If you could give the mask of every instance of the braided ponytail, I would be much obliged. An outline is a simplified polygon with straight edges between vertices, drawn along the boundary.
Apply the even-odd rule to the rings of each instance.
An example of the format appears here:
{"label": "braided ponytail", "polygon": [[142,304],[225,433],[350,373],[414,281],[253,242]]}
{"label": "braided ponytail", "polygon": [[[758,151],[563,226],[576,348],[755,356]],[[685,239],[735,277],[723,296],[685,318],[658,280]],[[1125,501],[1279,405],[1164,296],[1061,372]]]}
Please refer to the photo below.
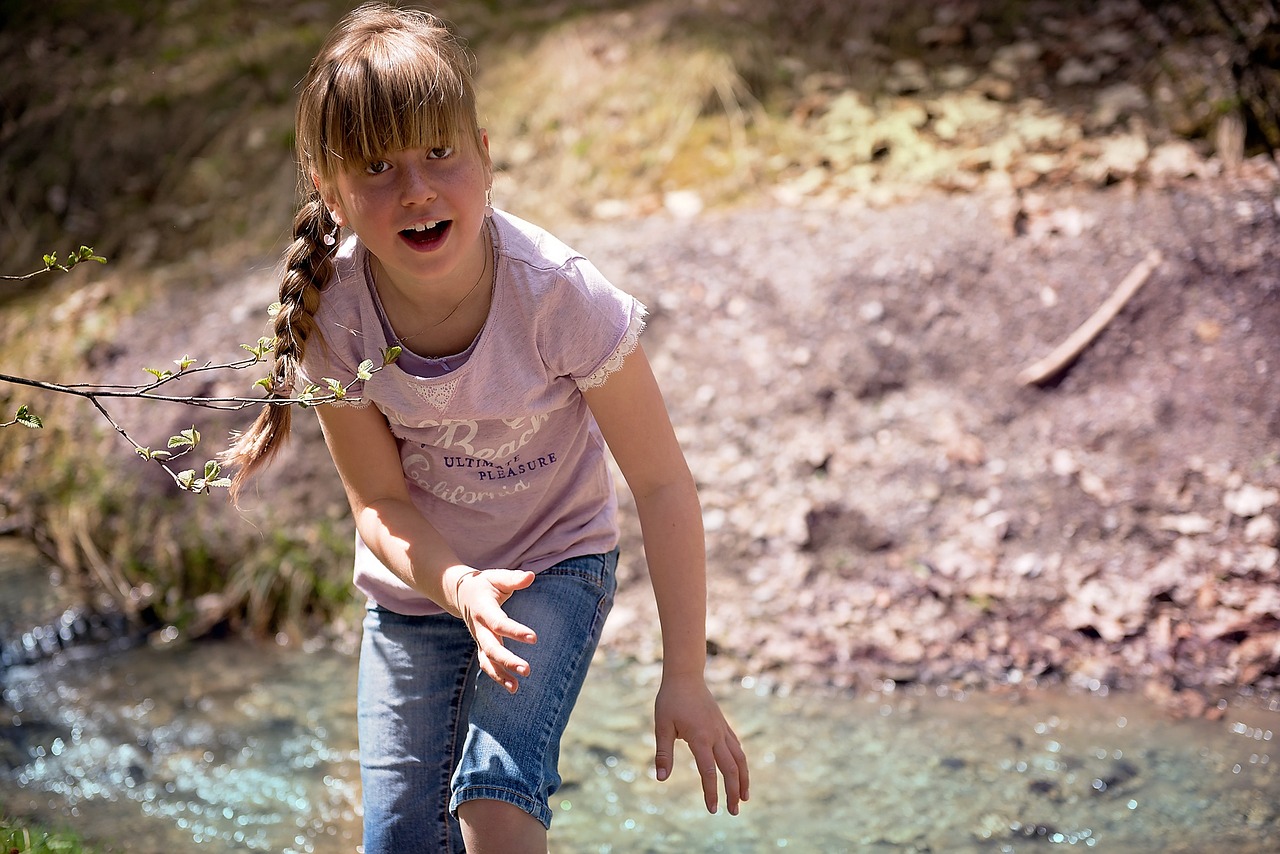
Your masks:
{"label": "braided ponytail", "polygon": [[279,292],[280,309],[274,322],[274,352],[268,401],[249,430],[237,437],[223,458],[237,468],[230,491],[234,501],[251,475],[269,463],[289,436],[293,404],[289,402],[309,337],[318,333],[315,315],[320,303],[322,287],[333,274],[333,247],[324,244],[324,236],[337,230],[318,191],[313,189],[296,214],[293,229],[294,239],[285,256],[285,268]]}

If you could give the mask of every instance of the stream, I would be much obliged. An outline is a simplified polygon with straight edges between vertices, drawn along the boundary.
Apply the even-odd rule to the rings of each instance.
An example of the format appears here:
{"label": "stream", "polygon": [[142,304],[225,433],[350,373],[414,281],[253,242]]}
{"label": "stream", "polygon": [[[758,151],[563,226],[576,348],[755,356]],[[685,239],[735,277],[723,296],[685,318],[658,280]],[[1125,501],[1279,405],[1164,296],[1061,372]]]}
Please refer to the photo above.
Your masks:
{"label": "stream", "polygon": [[[751,757],[752,799],[737,817],[705,814],[690,757],[661,785],[651,772],[650,708],[659,673],[604,651],[595,664],[562,750],[563,788],[555,795],[551,848],[556,854],[646,852],[1017,852],[1060,846],[1115,852],[1273,852],[1280,837],[1280,759],[1271,757],[1280,728],[1280,698],[1240,694],[1221,702],[1219,719],[1174,720],[1140,697],[1062,687],[1040,688],[1020,696],[892,685],[857,695],[779,692],[749,679],[717,690]],[[0,811],[74,828],[104,851],[314,854],[357,851],[360,824],[354,700],[355,656],[332,649],[213,640],[112,650],[77,650],[0,672]],[[29,549],[0,540],[1,625],[34,610],[47,574]]]}

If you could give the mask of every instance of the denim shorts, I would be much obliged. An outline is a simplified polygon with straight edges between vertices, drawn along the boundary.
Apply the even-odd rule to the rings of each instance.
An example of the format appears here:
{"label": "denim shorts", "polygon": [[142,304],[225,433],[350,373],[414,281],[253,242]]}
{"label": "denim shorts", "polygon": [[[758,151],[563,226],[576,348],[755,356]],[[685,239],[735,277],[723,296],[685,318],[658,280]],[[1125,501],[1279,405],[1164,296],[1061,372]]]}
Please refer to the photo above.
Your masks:
{"label": "denim shorts", "polygon": [[471,799],[495,799],[519,806],[549,828],[552,816],[549,800],[561,783],[557,768],[561,737],[580,691],[615,595],[617,549],[610,553],[571,558],[538,573],[532,585],[513,594],[503,606],[508,615],[536,631],[537,644],[506,643],[530,664],[531,674],[521,679],[514,696],[479,670],[475,643],[462,621],[447,614],[408,617],[372,605],[366,614],[359,667],[358,724],[363,801],[365,854],[417,851],[464,852],[456,811],[459,804]]}

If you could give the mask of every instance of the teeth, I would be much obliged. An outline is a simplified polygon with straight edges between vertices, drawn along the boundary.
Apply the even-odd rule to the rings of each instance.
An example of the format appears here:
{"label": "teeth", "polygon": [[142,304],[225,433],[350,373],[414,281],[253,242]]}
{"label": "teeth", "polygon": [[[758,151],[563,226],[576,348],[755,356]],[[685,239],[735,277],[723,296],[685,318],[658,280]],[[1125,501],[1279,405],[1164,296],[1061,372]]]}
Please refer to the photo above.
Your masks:
{"label": "teeth", "polygon": [[438,225],[438,221],[432,221],[430,222],[417,224],[409,229],[407,229],[416,232],[422,232],[434,228]]}

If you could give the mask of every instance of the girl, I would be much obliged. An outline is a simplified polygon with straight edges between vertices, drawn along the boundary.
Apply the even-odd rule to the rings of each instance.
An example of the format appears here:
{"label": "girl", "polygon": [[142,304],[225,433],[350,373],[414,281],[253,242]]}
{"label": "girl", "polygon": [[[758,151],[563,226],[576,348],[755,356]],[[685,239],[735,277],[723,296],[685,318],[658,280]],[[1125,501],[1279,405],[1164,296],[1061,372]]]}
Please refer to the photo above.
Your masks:
{"label": "girl", "polygon": [[[639,339],[646,309],[606,281],[590,263],[540,229],[490,207],[492,173],[487,134],[478,126],[469,57],[440,21],[429,15],[371,3],[352,12],[331,33],[304,80],[297,112],[297,144],[305,192],[286,263],[275,327],[274,395],[288,396],[296,378],[352,378],[366,358],[380,365],[386,348],[403,348],[398,361],[352,389],[359,402],[317,408],[325,439],[349,499],[357,529],[355,584],[369,599],[361,652],[358,701],[366,854],[414,851],[545,852],[561,736],[612,603],[617,552],[616,498],[606,464],[606,442],[634,494],[663,632],[663,674],[655,705],[656,775],[662,781],[672,772],[674,740],[686,740],[697,764],[708,810],[717,810],[720,776],[730,814],[748,797],[748,767],[740,743],[705,685],[705,563],[701,514],[693,482]],[[269,406],[229,452],[238,467],[236,488],[271,456],[287,433],[290,406]]]}

